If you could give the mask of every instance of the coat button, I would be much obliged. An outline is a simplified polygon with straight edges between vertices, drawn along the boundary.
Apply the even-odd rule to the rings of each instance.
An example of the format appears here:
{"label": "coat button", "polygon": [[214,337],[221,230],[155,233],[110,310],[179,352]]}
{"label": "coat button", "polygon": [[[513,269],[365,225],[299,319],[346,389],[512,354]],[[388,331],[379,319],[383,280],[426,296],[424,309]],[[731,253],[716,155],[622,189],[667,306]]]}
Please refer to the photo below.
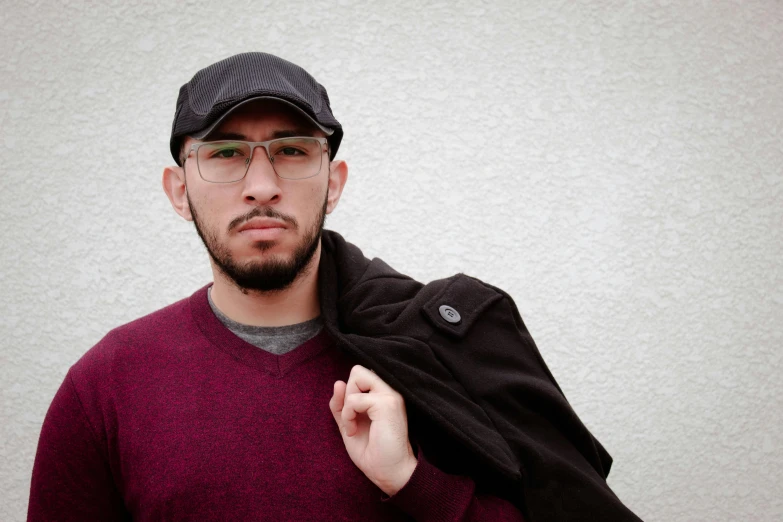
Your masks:
{"label": "coat button", "polygon": [[453,324],[457,324],[461,322],[461,317],[459,313],[455,309],[450,306],[446,305],[441,305],[439,308],[439,312],[442,318],[449,323]]}

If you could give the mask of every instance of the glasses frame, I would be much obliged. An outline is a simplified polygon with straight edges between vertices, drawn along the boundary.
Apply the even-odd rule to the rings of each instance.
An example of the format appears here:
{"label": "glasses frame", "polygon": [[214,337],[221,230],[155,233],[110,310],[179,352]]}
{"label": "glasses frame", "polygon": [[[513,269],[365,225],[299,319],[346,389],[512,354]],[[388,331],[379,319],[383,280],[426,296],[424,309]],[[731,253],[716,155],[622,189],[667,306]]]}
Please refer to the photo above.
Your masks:
{"label": "glasses frame", "polygon": [[[255,142],[240,140],[220,140],[200,142],[192,144],[183,160],[183,168],[191,153],[195,153],[198,175],[204,182],[220,184],[235,183],[243,180],[246,176],[256,148],[261,147],[265,150],[266,155],[270,162],[277,177],[281,179],[292,180],[302,180],[311,178],[320,174],[323,164],[323,154],[328,152],[328,140],[324,137],[302,136],[293,136],[289,137],[279,138],[260,142]],[[220,143],[230,143],[245,144],[249,146],[251,150],[249,158],[246,161],[246,169],[242,177],[231,181],[214,181],[205,179],[201,173],[198,158],[198,150],[201,146],[218,144]],[[276,142],[293,139],[309,139],[318,141],[322,147],[320,164],[318,169],[315,174],[309,176],[298,178],[283,177],[277,171],[275,167],[274,158],[271,156],[269,146]]]}

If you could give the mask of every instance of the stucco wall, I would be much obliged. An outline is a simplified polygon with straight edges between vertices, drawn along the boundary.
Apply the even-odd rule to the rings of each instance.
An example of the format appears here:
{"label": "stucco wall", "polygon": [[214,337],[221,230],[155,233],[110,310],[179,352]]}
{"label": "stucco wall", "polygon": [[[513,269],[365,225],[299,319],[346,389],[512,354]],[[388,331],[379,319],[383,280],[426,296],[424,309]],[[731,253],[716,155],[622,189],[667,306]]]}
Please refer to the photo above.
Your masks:
{"label": "stucco wall", "polygon": [[160,187],[161,168],[172,161],[166,148],[178,88],[199,68],[236,52],[263,49],[305,66],[325,85],[347,134],[340,153],[352,170],[343,200],[326,225],[403,272],[426,281],[463,271],[506,289],[514,297],[547,362],[579,415],[616,459],[609,482],[622,500],[647,521],[782,520],[783,493],[781,344],[783,340],[783,173],[783,2],[771,0],[736,1],[414,2],[207,2],[111,1],[87,3],[46,1],[5,3],[2,11],[0,97],[1,230],[0,377],[2,383],[0,520],[24,519],[30,474],[42,418],[68,367],[109,329],[192,293],[210,279],[206,256],[191,226],[176,217]]}

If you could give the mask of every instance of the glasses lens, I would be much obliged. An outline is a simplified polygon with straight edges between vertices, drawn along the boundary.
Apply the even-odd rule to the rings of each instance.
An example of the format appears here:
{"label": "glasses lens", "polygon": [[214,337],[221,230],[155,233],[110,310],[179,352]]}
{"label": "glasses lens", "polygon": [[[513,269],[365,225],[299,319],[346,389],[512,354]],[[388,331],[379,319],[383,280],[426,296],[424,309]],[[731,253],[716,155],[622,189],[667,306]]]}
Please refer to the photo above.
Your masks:
{"label": "glasses lens", "polygon": [[204,180],[214,182],[232,182],[243,178],[247,169],[250,156],[250,148],[246,143],[222,141],[206,143],[198,148],[197,158],[200,175]]}
{"label": "glasses lens", "polygon": [[313,138],[283,138],[270,142],[269,151],[275,171],[279,177],[289,179],[300,179],[315,176],[320,172],[323,153],[321,141]]}

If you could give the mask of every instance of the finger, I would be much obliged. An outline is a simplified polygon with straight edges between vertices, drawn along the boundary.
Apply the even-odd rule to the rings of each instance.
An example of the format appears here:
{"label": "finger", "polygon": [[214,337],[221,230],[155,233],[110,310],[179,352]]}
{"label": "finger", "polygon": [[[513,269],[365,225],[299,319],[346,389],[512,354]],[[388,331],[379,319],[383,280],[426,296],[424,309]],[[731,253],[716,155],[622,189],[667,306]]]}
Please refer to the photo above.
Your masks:
{"label": "finger", "polygon": [[360,365],[355,365],[352,369],[346,387],[346,395],[367,392],[396,392],[378,376],[372,371]]}
{"label": "finger", "polygon": [[376,395],[358,393],[346,396],[343,408],[340,415],[342,422],[345,427],[345,433],[348,437],[355,435],[358,430],[358,415],[362,414],[366,414],[371,417],[370,412],[373,408],[377,408],[383,399]]}
{"label": "finger", "polygon": [[353,394],[346,394],[344,397],[343,405],[339,414],[340,424],[343,428],[344,434],[349,437],[355,435],[358,431],[359,427],[357,417],[361,414],[367,412],[371,406],[377,401],[377,395],[370,396],[368,393],[355,393]]}
{"label": "finger", "polygon": [[343,422],[346,423],[353,422],[359,414],[367,413],[370,408],[377,404],[377,398],[368,394],[354,394],[346,397],[345,403],[340,415]]}
{"label": "finger", "polygon": [[330,409],[334,418],[338,425],[338,427],[342,427],[341,417],[340,416],[344,406],[346,384],[342,381],[337,380],[334,384],[334,391],[329,403]]}

